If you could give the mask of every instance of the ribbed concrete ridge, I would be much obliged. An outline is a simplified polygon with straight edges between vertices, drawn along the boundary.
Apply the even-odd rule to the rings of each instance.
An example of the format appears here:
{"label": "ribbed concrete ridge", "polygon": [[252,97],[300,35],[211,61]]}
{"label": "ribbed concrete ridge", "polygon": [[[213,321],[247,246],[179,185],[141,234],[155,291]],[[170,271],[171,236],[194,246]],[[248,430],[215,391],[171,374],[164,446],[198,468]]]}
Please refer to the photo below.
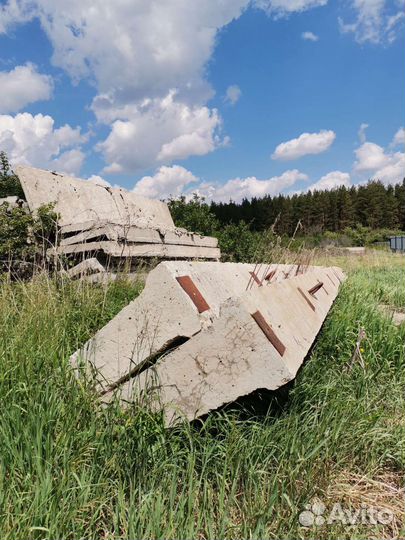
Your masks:
{"label": "ribbed concrete ridge", "polygon": [[136,259],[154,257],[163,259],[183,258],[219,259],[220,253],[217,238],[206,237],[175,227],[167,204],[161,201],[148,199],[126,190],[101,186],[91,182],[48,171],[17,165],[16,171],[21,183],[30,211],[34,213],[43,205],[52,204],[58,216],[59,234],[59,244],[48,253],[66,255],[82,259],[100,254],[104,257],[119,259]]}
{"label": "ribbed concrete ridge", "polygon": [[150,397],[154,408],[164,408],[167,425],[171,425],[180,418],[194,419],[259,388],[276,389],[294,378],[317,335],[337,295],[345,276],[340,268],[286,265],[260,265],[228,263],[171,261],[161,263],[149,274],[142,294],[127,306],[70,359],[75,368],[86,369],[94,378],[96,386],[105,401],[109,401],[117,391],[123,403],[131,401],[132,397],[153,387],[155,391]]}

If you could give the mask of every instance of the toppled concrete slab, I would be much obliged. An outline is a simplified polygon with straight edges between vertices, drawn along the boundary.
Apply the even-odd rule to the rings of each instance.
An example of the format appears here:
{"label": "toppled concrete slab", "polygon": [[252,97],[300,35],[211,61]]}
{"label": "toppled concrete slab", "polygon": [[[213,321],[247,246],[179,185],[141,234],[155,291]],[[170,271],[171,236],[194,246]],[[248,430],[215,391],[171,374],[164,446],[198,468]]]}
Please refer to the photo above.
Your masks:
{"label": "toppled concrete slab", "polygon": [[49,254],[74,257],[80,254],[90,257],[107,255],[114,258],[139,260],[141,258],[182,258],[219,259],[218,239],[204,236],[175,227],[167,204],[161,201],[148,199],[122,189],[106,187],[57,173],[26,167],[18,166],[16,170],[26,197],[31,212],[37,212],[42,205],[52,204],[58,217],[59,232],[57,245],[49,250]]}
{"label": "toppled concrete slab", "polygon": [[152,386],[156,389],[152,405],[156,408],[163,407],[168,426],[183,417],[191,420],[258,388],[276,389],[294,378],[313,342],[337,294],[345,274],[338,268],[308,267],[304,269],[294,265],[252,265],[246,264],[174,261],[162,263],[148,275],[144,291],[89,341],[81,351],[77,351],[71,360],[76,369],[84,369],[94,377],[96,387],[105,401],[109,401],[117,390],[123,403],[130,401],[133,394],[146,391]]}

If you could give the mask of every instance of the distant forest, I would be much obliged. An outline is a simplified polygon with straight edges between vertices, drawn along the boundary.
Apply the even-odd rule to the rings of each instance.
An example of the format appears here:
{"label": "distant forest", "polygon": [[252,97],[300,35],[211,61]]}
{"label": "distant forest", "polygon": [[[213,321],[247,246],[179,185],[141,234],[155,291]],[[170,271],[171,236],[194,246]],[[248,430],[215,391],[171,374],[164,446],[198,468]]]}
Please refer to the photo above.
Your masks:
{"label": "distant forest", "polygon": [[274,197],[266,196],[249,200],[245,199],[240,203],[231,202],[227,203],[211,203],[210,209],[222,225],[244,221],[250,225],[251,230],[262,231],[269,229],[276,221],[275,231],[279,234],[292,235],[299,220],[305,233],[317,234],[326,231],[338,232],[348,227],[353,227],[360,225],[374,229],[396,229],[405,230],[405,178],[402,183],[386,186],[379,181],[371,181],[365,185],[354,186],[347,188],[343,186],[329,191],[316,191],[295,195],[279,195]]}

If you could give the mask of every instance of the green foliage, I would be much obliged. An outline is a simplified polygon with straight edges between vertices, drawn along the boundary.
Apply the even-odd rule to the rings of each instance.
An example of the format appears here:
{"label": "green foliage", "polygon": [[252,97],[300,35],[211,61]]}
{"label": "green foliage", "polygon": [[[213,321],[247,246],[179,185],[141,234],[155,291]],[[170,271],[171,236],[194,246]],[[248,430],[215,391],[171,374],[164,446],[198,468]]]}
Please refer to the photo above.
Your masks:
{"label": "green foliage", "polygon": [[[57,216],[53,210],[52,205],[45,205],[39,208],[36,215],[31,215],[22,199],[17,205],[6,202],[0,205],[0,274],[4,272],[11,272],[12,276],[18,278],[31,276],[38,267],[42,267],[45,260],[45,252],[55,242]],[[24,195],[19,179],[12,171],[7,157],[4,152],[0,152],[0,197],[16,196],[23,199]]]}
{"label": "green foliage", "polygon": [[353,241],[352,245],[357,246],[364,246],[371,245],[376,242],[383,242],[388,240],[390,236],[394,236],[403,234],[400,230],[396,229],[393,230],[389,229],[373,229],[370,227],[364,227],[360,225],[354,228],[348,228],[344,229],[343,234],[347,235]]}
{"label": "green foliage", "polygon": [[242,220],[236,224],[232,223],[225,226],[220,230],[216,232],[221,250],[223,260],[228,260],[234,262],[253,262],[257,257],[261,242],[261,234],[250,230],[249,225]]}
{"label": "green foliage", "polygon": [[367,185],[353,186],[349,188],[342,186],[330,191],[317,191],[291,195],[279,195],[274,197],[266,196],[249,200],[244,200],[239,204],[233,202],[225,203],[211,203],[211,210],[222,225],[230,223],[237,223],[242,220],[250,224],[252,229],[258,231],[268,230],[277,219],[275,232],[282,236],[291,236],[299,220],[303,228],[301,232],[306,236],[316,236],[326,231],[337,232],[349,228],[354,228],[358,225],[372,229],[405,230],[405,180],[393,186],[386,186],[378,181],[370,181]]}
{"label": "green foliage", "polygon": [[168,204],[173,219],[177,227],[181,227],[194,232],[204,235],[213,235],[219,228],[219,222],[211,211],[209,206],[204,199],[195,194],[194,194],[193,198],[187,201],[184,195],[179,198],[173,198],[169,199]]}
{"label": "green foliage", "polygon": [[[5,283],[0,286],[0,489],[0,535],[3,540],[130,538],[224,538],[331,538],[400,538],[403,501],[401,490],[405,464],[404,397],[405,374],[404,357],[405,327],[396,328],[378,308],[379,302],[402,306],[405,288],[403,259],[389,254],[386,266],[368,268],[365,262],[348,278],[311,354],[288,394],[261,393],[249,410],[236,407],[210,414],[206,421],[165,431],[161,417],[137,406],[122,411],[115,403],[101,408],[91,389],[74,377],[67,358],[140,291],[132,285],[121,281],[105,289],[78,282],[68,283],[39,276],[27,283]],[[297,516],[314,497],[320,497],[330,509],[338,501],[348,509],[347,494],[356,510],[363,501],[376,507],[382,501],[395,510],[395,526],[354,525],[343,528],[339,523],[308,530],[301,528]],[[365,328],[364,369],[358,362],[348,369],[360,326]],[[388,489],[388,481],[398,488]],[[377,481],[386,478],[385,485]]]}
{"label": "green foliage", "polygon": [[24,198],[24,194],[19,180],[17,176],[12,172],[6,153],[0,150],[0,199],[9,196],[16,196],[20,198]]}
{"label": "green foliage", "polygon": [[237,262],[252,262],[256,260],[259,255],[264,238],[263,234],[251,230],[250,226],[242,220],[237,223],[230,223],[221,227],[219,222],[211,210],[209,205],[205,203],[204,199],[195,195],[192,199],[187,201],[184,196],[177,199],[170,199],[168,203],[175,225],[205,235],[210,235],[218,238],[223,260]]}
{"label": "green foliage", "polygon": [[24,208],[3,203],[0,207],[0,273],[11,271],[14,277],[28,277],[33,273],[38,265],[42,266],[46,250],[51,247],[55,239],[56,223],[56,216],[50,204],[39,208],[37,215],[33,215]]}
{"label": "green foliage", "polygon": [[244,262],[266,262],[276,253],[281,255],[281,248],[287,248],[292,251],[299,251],[304,247],[310,249],[318,247],[327,247],[331,246],[342,247],[371,245],[375,242],[386,242],[390,236],[403,234],[400,230],[382,229],[374,229],[358,224],[352,227],[346,227],[339,231],[320,231],[310,234],[300,228],[295,238],[285,235],[279,236],[273,232],[274,226],[268,229],[258,231],[250,224],[246,223],[243,219],[237,222],[232,222],[222,225],[213,213],[215,205],[210,207],[201,198],[194,196],[193,200],[187,201],[184,197],[169,200],[169,206],[176,226],[185,228],[218,238],[223,261]]}

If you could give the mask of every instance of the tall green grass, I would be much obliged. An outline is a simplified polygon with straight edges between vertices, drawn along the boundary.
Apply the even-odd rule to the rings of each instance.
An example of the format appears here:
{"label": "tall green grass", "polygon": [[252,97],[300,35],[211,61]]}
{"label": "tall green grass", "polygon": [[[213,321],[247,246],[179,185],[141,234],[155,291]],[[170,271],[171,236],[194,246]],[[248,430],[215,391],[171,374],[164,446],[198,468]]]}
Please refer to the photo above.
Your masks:
{"label": "tall green grass", "polygon": [[[5,539],[152,538],[388,538],[400,534],[403,520],[401,490],[405,459],[405,388],[404,327],[395,327],[378,308],[380,302],[400,307],[405,303],[405,275],[403,263],[396,259],[394,266],[361,265],[350,273],[316,344],[288,394],[274,397],[266,414],[251,407],[248,413],[236,407],[211,414],[206,420],[165,431],[161,418],[135,406],[123,413],[116,404],[102,409],[89,388],[73,379],[67,357],[139,292],[139,288],[122,282],[105,289],[78,283],[62,283],[40,277],[28,283],[0,285],[0,537]],[[348,492],[338,486],[349,485],[354,493],[359,490],[359,477],[366,492],[371,485],[376,501],[390,485],[398,495],[385,502],[395,511],[395,521],[388,526],[323,527],[307,530],[298,523],[298,513],[316,496],[327,504],[346,501]],[[367,338],[363,343],[364,369],[358,361],[348,368],[360,327],[366,328]]]}

